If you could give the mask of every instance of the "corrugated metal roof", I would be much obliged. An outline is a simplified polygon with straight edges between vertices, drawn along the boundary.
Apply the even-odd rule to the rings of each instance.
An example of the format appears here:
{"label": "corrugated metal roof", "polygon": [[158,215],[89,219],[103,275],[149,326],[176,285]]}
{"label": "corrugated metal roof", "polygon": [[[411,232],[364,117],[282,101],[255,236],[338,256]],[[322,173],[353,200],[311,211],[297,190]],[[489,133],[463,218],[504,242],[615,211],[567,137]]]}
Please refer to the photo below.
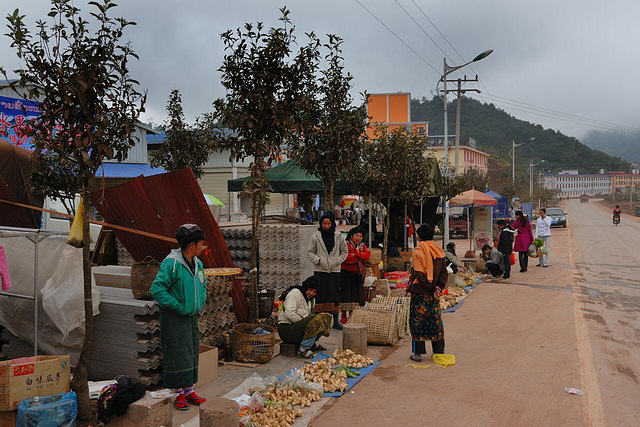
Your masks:
{"label": "corrugated metal roof", "polygon": [[[190,169],[145,177],[137,177],[123,184],[92,193],[91,202],[98,210],[106,222],[173,238],[178,227],[186,223],[197,223],[205,233],[208,245],[212,250],[211,254],[200,257],[206,267],[233,267],[234,264],[219,227],[211,213],[195,176]],[[176,244],[114,229],[115,234],[136,261],[141,261],[148,255],[161,262],[172,249],[177,248]],[[248,307],[239,282],[236,280],[230,294],[233,300],[234,311],[240,322],[248,321]]]}
{"label": "corrugated metal roof", "polygon": [[166,170],[162,168],[152,168],[148,163],[116,163],[104,162],[95,176],[102,177],[103,169],[105,178],[134,178],[142,175],[145,176],[149,176],[166,173]]}

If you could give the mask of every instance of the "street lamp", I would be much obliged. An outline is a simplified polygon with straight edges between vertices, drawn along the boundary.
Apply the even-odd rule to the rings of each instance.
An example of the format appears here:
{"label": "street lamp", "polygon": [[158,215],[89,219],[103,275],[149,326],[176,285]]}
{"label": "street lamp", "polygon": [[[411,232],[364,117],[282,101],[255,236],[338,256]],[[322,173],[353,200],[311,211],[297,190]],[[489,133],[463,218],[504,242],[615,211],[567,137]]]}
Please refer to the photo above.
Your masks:
{"label": "street lamp", "polygon": [[[443,63],[443,73],[440,80],[443,82],[444,117],[444,139],[443,143],[444,155],[444,171],[447,176],[449,175],[449,164],[448,141],[448,119],[447,96],[447,91],[446,87],[448,74],[460,69],[472,63],[482,60],[491,54],[494,50],[490,49],[479,54],[472,60],[462,65],[451,67],[447,64],[445,56]],[[444,222],[443,239],[445,246],[449,243],[449,201],[445,201],[444,210]]]}
{"label": "street lamp", "polygon": [[530,199],[532,198],[533,188],[533,168],[538,165],[545,162],[545,160],[541,160],[541,161],[534,164],[534,162],[532,159],[529,164],[530,182]]}
{"label": "street lamp", "polygon": [[516,148],[525,144],[531,142],[535,140],[535,136],[521,143],[517,144],[516,144],[514,140],[512,140],[512,148],[509,153],[509,155],[512,159],[512,183],[515,183],[515,148]]}

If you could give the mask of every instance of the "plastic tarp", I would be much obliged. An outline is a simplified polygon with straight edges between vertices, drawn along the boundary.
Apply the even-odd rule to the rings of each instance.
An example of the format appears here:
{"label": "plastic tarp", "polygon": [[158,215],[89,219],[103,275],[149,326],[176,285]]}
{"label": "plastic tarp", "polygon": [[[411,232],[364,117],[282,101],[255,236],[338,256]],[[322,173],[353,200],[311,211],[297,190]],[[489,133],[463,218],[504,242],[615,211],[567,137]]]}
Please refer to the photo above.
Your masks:
{"label": "plastic tarp", "polygon": [[497,205],[493,207],[493,218],[509,218],[509,203],[508,199],[493,191],[489,190],[486,194],[493,198],[497,200]]}
{"label": "plastic tarp", "polygon": [[[76,364],[81,350],[84,336],[84,326],[72,328],[84,319],[84,302],[82,282],[81,250],[72,248],[66,244],[66,235],[41,236],[38,246],[38,278],[37,289],[39,302],[38,317],[38,351],[42,354],[70,354],[72,366]],[[12,280],[11,293],[33,297],[34,285],[34,243],[25,236],[36,234],[8,231],[0,231],[0,243],[5,249],[8,266]],[[34,301],[15,297],[0,295],[0,323],[10,332],[22,340],[32,345],[34,341]],[[98,314],[100,296],[98,288],[94,285],[94,314]],[[65,253],[67,248],[73,251]],[[53,313],[53,319],[48,313]]]}

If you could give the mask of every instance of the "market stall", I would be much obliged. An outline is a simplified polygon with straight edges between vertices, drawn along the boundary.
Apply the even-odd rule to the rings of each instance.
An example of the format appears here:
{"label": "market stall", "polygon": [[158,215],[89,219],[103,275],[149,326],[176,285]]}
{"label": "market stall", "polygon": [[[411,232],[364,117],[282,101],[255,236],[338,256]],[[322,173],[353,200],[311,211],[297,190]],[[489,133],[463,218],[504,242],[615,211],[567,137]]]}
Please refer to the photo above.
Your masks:
{"label": "market stall", "polygon": [[[481,249],[484,244],[490,244],[492,241],[493,210],[488,207],[497,205],[498,201],[489,195],[473,189],[461,194],[451,199],[450,206],[460,206],[465,207],[469,210],[473,210],[473,238],[470,242],[470,250]],[[469,214],[466,218],[470,218]]]}

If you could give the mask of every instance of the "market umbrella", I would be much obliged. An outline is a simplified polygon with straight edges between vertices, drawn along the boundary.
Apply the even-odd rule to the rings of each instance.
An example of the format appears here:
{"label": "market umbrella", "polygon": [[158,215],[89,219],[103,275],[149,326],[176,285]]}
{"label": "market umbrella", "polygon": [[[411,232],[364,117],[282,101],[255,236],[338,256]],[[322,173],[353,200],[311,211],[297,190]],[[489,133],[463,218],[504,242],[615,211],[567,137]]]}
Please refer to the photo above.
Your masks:
{"label": "market umbrella", "polygon": [[[484,193],[474,189],[465,192],[451,199],[450,204],[453,206],[470,206],[472,207],[477,205],[480,206],[494,206],[498,204],[498,201],[494,198]],[[470,230],[469,223],[469,214],[467,214],[467,221],[468,231]],[[472,250],[472,240],[470,240],[470,250]]]}
{"label": "market umbrella", "polygon": [[451,199],[450,204],[455,206],[477,205],[482,206],[494,206],[498,204],[498,201],[494,198],[484,193],[474,189],[465,192]]}
{"label": "market umbrella", "polygon": [[357,201],[360,198],[357,196],[343,196],[339,205],[341,207],[349,206],[350,205]]}
{"label": "market umbrella", "polygon": [[214,196],[208,194],[204,194],[205,199],[208,205],[225,207],[223,206],[225,206],[223,202],[222,202]]}

